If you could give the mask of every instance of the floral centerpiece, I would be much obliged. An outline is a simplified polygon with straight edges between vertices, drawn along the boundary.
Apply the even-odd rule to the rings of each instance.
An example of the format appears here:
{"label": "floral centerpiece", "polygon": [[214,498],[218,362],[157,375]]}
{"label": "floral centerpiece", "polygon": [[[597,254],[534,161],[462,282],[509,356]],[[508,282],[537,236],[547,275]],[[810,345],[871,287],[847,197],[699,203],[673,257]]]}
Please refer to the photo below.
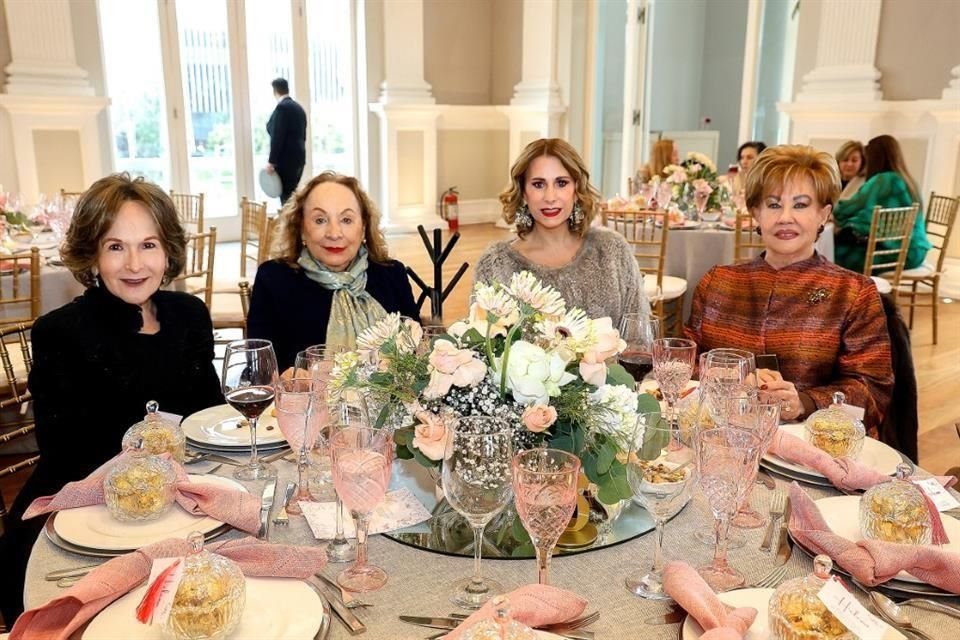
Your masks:
{"label": "floral centerpiece", "polygon": [[[586,477],[598,487],[598,499],[610,505],[632,496],[624,464],[635,433],[637,412],[660,410],[654,397],[636,393],[633,378],[619,365],[608,362],[626,347],[609,317],[591,319],[580,309],[568,307],[558,292],[527,272],[514,274],[509,283],[476,284],[468,318],[453,324],[445,334],[422,346],[420,326],[393,313],[360,335],[357,350],[339,355],[331,374],[330,397],[335,402],[352,392],[376,399],[370,419],[378,424],[393,423],[397,457],[429,466],[440,464],[448,434],[450,414],[498,416],[513,429],[514,450],[546,446],[571,452],[581,459]],[[396,413],[413,418],[407,421],[394,419]]]}
{"label": "floral centerpiece", "polygon": [[671,185],[673,200],[679,204],[687,211],[696,211],[695,200],[697,195],[706,196],[705,210],[719,210],[725,205],[729,203],[732,196],[727,176],[718,176],[716,168],[711,159],[699,152],[689,152],[685,160],[678,165],[671,164],[663,169],[664,182]]}

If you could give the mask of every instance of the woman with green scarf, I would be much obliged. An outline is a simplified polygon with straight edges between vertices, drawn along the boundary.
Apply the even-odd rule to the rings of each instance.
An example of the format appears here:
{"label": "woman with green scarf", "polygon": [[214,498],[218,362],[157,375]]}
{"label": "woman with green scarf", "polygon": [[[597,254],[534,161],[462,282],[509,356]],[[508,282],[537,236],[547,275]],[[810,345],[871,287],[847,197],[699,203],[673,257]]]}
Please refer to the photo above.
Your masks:
{"label": "woman with green scarf", "polygon": [[417,319],[418,313],[404,265],[389,258],[385,239],[379,227],[379,212],[355,178],[327,171],[312,179],[292,197],[282,211],[273,254],[275,258],[259,266],[255,279],[247,324],[248,337],[272,340],[281,371],[294,365],[295,354],[309,346],[322,343],[352,349],[359,334],[374,322],[393,311]]}

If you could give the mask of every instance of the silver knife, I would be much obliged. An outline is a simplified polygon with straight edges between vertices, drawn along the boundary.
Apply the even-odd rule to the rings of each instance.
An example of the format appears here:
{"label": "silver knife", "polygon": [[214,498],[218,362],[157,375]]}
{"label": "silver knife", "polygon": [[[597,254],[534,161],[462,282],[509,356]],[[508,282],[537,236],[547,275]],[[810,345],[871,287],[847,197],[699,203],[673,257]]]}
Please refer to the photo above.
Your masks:
{"label": "silver knife", "polygon": [[89,565],[75,568],[52,571],[45,575],[45,581],[56,581],[65,578],[81,577],[102,565]]}
{"label": "silver knife", "polygon": [[264,488],[262,495],[260,515],[260,528],[258,532],[258,538],[267,539],[268,535],[268,527],[270,511],[273,505],[276,490],[277,480],[268,481]]}
{"label": "silver knife", "polygon": [[776,559],[775,564],[778,566],[785,564],[790,559],[792,552],[792,548],[790,544],[788,533],[789,525],[791,514],[791,502],[789,496],[786,500],[783,519],[780,529],[776,554]]}
{"label": "silver knife", "polygon": [[283,458],[291,453],[291,449],[285,448],[281,450],[262,457],[260,462],[270,463]]}
{"label": "silver knife", "polygon": [[308,584],[320,593],[328,603],[341,622],[346,626],[351,635],[358,635],[363,633],[367,630],[365,625],[359,620],[355,614],[343,605],[335,593],[315,577],[307,578]]}

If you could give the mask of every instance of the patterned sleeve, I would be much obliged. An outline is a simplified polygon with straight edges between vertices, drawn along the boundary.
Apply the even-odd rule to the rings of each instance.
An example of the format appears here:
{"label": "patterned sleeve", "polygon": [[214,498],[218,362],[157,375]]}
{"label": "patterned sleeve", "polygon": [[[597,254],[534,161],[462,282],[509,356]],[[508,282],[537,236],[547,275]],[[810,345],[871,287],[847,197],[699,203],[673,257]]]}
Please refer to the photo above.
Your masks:
{"label": "patterned sleeve", "polygon": [[701,347],[702,337],[702,325],[707,293],[710,289],[710,284],[714,274],[715,268],[711,268],[703,277],[695,290],[692,300],[691,308],[691,312],[683,331],[684,337],[697,343],[698,347],[698,351],[704,351]]}
{"label": "patterned sleeve", "polygon": [[873,282],[865,282],[861,287],[855,300],[848,310],[840,354],[835,365],[835,378],[830,384],[805,390],[819,409],[831,406],[833,393],[839,391],[844,393],[847,404],[865,408],[865,423],[868,428],[879,426],[888,408],[892,392],[894,379],[889,335],[881,300]]}

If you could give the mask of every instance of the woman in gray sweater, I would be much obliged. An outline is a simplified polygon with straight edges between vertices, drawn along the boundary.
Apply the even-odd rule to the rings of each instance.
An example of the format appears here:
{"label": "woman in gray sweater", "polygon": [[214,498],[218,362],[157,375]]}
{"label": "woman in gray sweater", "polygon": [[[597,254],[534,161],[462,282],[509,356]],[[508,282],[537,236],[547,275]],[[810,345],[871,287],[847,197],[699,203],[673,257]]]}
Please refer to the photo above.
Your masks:
{"label": "woman in gray sweater", "polygon": [[486,250],[476,265],[475,282],[508,282],[513,273],[526,270],[559,291],[570,307],[580,307],[592,318],[609,316],[617,328],[623,315],[629,312],[650,313],[650,305],[643,291],[643,280],[631,247],[621,235],[607,229],[590,227],[601,195],[589,182],[589,175],[579,154],[564,140],[553,138],[537,140],[528,144],[511,168],[511,184],[500,196],[505,221],[515,225],[518,238],[496,243]]}

